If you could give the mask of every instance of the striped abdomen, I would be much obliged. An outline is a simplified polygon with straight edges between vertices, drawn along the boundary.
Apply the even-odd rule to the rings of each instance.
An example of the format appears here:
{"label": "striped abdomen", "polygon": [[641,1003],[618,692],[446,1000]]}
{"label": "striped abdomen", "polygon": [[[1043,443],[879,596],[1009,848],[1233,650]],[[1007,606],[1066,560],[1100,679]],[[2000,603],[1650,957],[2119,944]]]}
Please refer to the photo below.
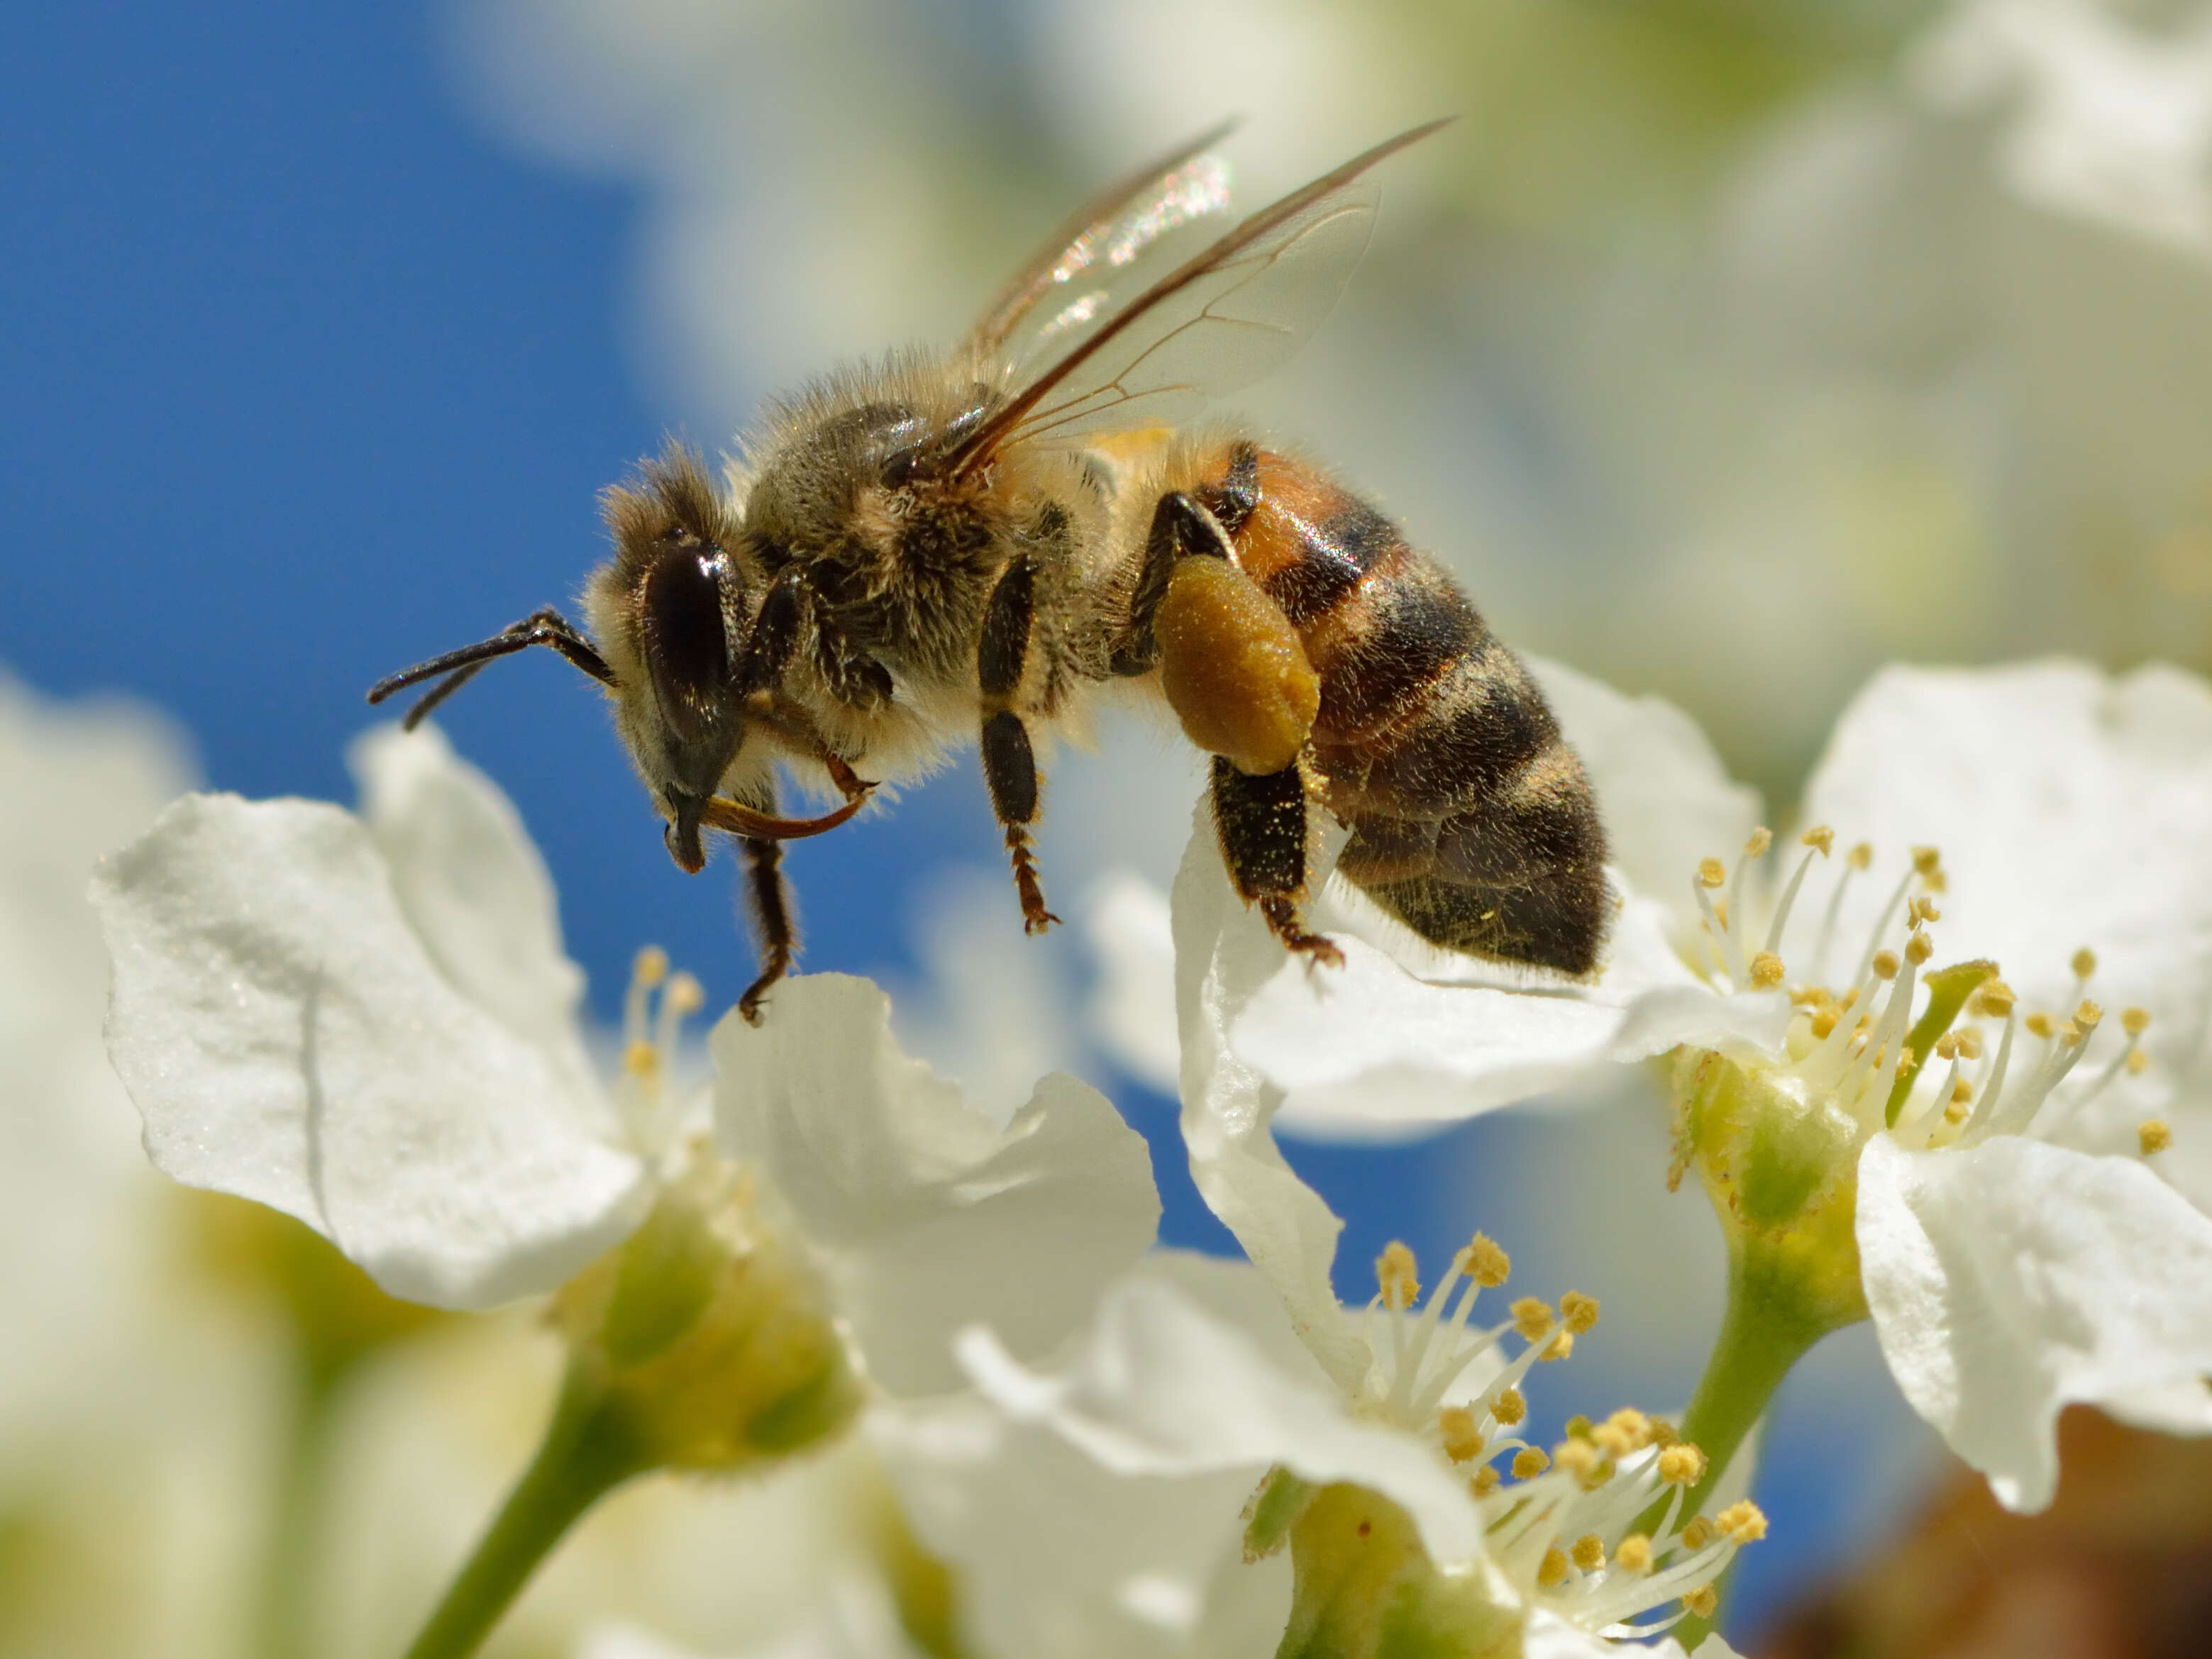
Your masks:
{"label": "striped abdomen", "polygon": [[1495,638],[1437,561],[1408,546],[1392,521],[1310,467],[1239,442],[1206,458],[1194,494],[1228,532],[1239,563],[1292,622],[1322,685],[1310,753],[1326,781],[1326,804],[1355,832],[1337,867],[1424,939],[1450,949],[1581,975],[1594,968],[1607,917],[1603,833],[1583,769],[1519,658]]}

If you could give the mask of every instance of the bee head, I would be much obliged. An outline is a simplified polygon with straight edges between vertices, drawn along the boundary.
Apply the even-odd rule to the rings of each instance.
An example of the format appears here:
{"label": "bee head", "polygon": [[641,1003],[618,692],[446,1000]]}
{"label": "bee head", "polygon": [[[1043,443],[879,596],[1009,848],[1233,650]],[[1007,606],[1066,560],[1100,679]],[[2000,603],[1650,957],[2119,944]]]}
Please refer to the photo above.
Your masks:
{"label": "bee head", "polygon": [[597,636],[605,641],[616,678],[619,725],[638,768],[669,817],[667,841],[672,858],[688,872],[703,866],[700,815],[737,755],[745,733],[737,688],[738,657],[745,635],[748,583],[744,568],[729,550],[738,545],[737,521],[695,453],[673,444],[628,482],[605,492],[601,507],[615,544],[615,558],[593,577],[587,599]]}

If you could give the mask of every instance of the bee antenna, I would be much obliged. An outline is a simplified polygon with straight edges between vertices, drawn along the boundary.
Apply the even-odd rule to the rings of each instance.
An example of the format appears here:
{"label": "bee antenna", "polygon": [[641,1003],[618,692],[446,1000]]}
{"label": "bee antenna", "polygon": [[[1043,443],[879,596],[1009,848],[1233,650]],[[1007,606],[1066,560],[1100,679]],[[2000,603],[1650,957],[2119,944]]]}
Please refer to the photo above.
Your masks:
{"label": "bee antenna", "polygon": [[493,660],[540,644],[557,650],[571,664],[602,684],[613,684],[615,673],[591,643],[554,609],[540,609],[492,637],[428,659],[378,682],[367,694],[369,704],[380,704],[399,691],[432,679],[440,682],[408,709],[401,724],[410,731]]}

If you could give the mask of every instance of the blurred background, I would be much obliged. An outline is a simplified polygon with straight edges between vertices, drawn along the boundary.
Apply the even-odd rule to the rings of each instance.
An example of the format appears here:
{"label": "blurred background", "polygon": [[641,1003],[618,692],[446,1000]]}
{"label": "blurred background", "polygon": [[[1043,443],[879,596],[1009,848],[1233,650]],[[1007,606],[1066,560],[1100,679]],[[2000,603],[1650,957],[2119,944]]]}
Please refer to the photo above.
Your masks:
{"label": "blurred background", "polygon": [[[1459,122],[1389,167],[1376,240],[1340,309],[1296,364],[1239,401],[1257,423],[1327,458],[1449,561],[1509,640],[1688,708],[1781,817],[1849,693],[1884,659],[1979,661],[2051,651],[2212,668],[2212,7],[2078,0],[1129,0],[1111,8],[1055,0],[469,0],[307,8],[214,1],[38,9],[13,21],[0,69],[0,442],[8,985],[0,1244],[0,1655],[389,1651],[522,1453],[553,1363],[526,1327],[417,1328],[276,1225],[173,1194],[143,1170],[98,1048],[99,945],[73,897],[82,870],[185,785],[349,799],[343,757],[375,678],[574,593],[603,550],[593,495],[670,432],[719,448],[767,395],[839,360],[954,335],[994,282],[1098,181],[1230,114],[1239,201],[1255,206],[1381,137],[1441,112]],[[1169,1101],[1093,1016],[1102,947],[1086,901],[1119,872],[1165,883],[1188,832],[1196,771],[1167,734],[1132,726],[1053,763],[1043,867],[1068,928],[1024,940],[978,778],[966,763],[792,858],[812,968],[873,973],[897,993],[910,1041],[1000,1107],[1056,1064],[1097,1079],[1153,1139],[1172,1243],[1224,1246],[1184,1176]],[[1607,1322],[1536,1401],[1541,1418],[1686,1398],[1718,1307],[1717,1238],[1699,1200],[1658,1191],[1663,1127],[1637,1112],[1502,1117],[1412,1146],[1292,1150],[1347,1220],[1342,1288],[1364,1300],[1373,1255],[1393,1235],[1439,1256],[1478,1224],[1509,1243],[1534,1285],[1600,1294]],[[543,653],[485,674],[443,718],[458,746],[514,795],[559,883],[569,942],[608,1017],[637,946],[659,941],[726,1001],[750,974],[726,861],[680,876],[590,686]],[[1746,1642],[1868,1550],[1942,1473],[1863,1340],[1834,1340],[1785,1395],[1760,1490],[1778,1523],[1734,1610]],[[742,1496],[670,1492],[601,1517],[502,1638],[511,1653],[565,1651],[581,1619],[626,1608],[711,1651],[764,1640],[790,1599],[750,1594],[704,1538],[750,1536]],[[379,1544],[303,1567],[335,1613],[268,1605],[292,1503]],[[808,1488],[821,1512],[873,1504],[864,1472]],[[400,1376],[443,1377],[411,1417]],[[414,1468],[453,1492],[434,1524]]]}

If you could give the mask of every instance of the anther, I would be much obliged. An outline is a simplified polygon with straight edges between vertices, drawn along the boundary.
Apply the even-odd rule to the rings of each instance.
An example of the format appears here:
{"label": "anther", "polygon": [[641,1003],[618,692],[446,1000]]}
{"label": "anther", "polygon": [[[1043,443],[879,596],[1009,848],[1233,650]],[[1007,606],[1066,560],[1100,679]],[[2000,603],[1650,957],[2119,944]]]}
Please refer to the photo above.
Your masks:
{"label": "anther", "polygon": [[1941,869],[1940,850],[1932,846],[1913,847],[1911,850],[1914,871],[1924,879],[1936,875]]}
{"label": "anther", "polygon": [[1985,1050],[1982,1033],[1977,1029],[1969,1026],[1955,1033],[1960,1057],[1968,1060],[1978,1060]]}
{"label": "anther", "polygon": [[1654,1558],[1652,1542],[1647,1534],[1633,1534],[1623,1539],[1614,1553],[1614,1563],[1623,1572],[1640,1576],[1651,1571]]}
{"label": "anther", "polygon": [[639,984],[648,988],[659,986],[667,977],[670,963],[665,951],[656,945],[648,945],[640,950],[634,960],[632,978]]}
{"label": "anther", "polygon": [[681,1017],[698,1012],[705,1005],[705,993],[701,982],[687,971],[675,974],[670,981],[665,994],[666,1006]]}
{"label": "anther", "polygon": [[1840,1018],[1840,1011],[1832,1006],[1818,1010],[1812,1017],[1810,1024],[1811,1031],[1815,1039],[1826,1039],[1832,1033]]}
{"label": "anther", "polygon": [[2073,953],[2070,961],[2071,972],[2077,980],[2085,981],[2094,977],[2097,969],[2098,959],[2094,951],[2087,947],[2082,947]]}
{"label": "anther", "polygon": [[2048,1013],[2039,1011],[2029,1015],[2023,1023],[2029,1034],[2036,1037],[2047,1040],[2054,1035],[2056,1029],[2055,1023]]}
{"label": "anther", "polygon": [[1611,1477],[1612,1470],[1595,1445],[1586,1440],[1568,1440],[1556,1448],[1554,1456],[1558,1468],[1570,1474],[1585,1490],[1594,1490]]}
{"label": "anther", "polygon": [[2132,1049],[2127,1055],[2124,1063],[2126,1071],[2131,1075],[2141,1075],[2148,1066],[2148,1055],[2140,1049]]}
{"label": "anther", "polygon": [[1686,1550],[1693,1553],[1702,1549],[1714,1539],[1717,1531],[1712,1522],[1703,1516],[1698,1516],[1692,1519],[1682,1530],[1680,1541]]}
{"label": "anther", "polygon": [[642,1079],[653,1078],[658,1073],[660,1058],[659,1051],[653,1044],[640,1039],[626,1045],[623,1058],[623,1067],[629,1074]]}
{"label": "anther", "polygon": [[1525,1397],[1516,1388],[1508,1387],[1501,1391],[1491,1407],[1491,1415],[1499,1425],[1510,1428],[1517,1425],[1525,1419],[1527,1410]]}
{"label": "anther", "polygon": [[1556,1586],[1565,1582],[1568,1575],[1569,1566],[1567,1557],[1555,1547],[1547,1550],[1538,1568],[1537,1581],[1540,1585],[1548,1588]]}
{"label": "anther", "polygon": [[1767,1531],[1767,1520],[1756,1504],[1748,1499],[1730,1505],[1719,1512],[1714,1518],[1717,1527],[1740,1546],[1764,1539]]}
{"label": "anther", "polygon": [[2057,1032],[2058,1039],[2063,1046],[2069,1048],[2079,1048],[2084,1040],[2085,1034],[2081,1027],[2070,1018],[2059,1026]]}
{"label": "anther", "polygon": [[1443,1409],[1438,1414],[1438,1428],[1443,1451],[1455,1462],[1467,1462],[1480,1455],[1486,1442],[1477,1428],[1474,1413],[1466,1407],[1455,1406]]}
{"label": "anther", "polygon": [[2131,1006],[2124,1010],[2121,1018],[2122,1029],[2125,1034],[2132,1037],[2142,1036],[2152,1021],[2148,1011],[2140,1007]]}
{"label": "anther", "polygon": [[1678,1428],[1671,1420],[1662,1418],[1654,1417],[1649,1419],[1652,1443],[1663,1449],[1680,1443],[1680,1437]]}
{"label": "anther", "polygon": [[1510,1272],[1510,1256],[1504,1249],[1486,1235],[1478,1233],[1467,1249],[1462,1272],[1480,1286],[1494,1289],[1504,1283]]}
{"label": "anther", "polygon": [[2103,1011],[2100,1006],[2091,1000],[2085,1000],[2077,1006],[2071,1021],[2085,1033],[2094,1032],[2103,1018]]}
{"label": "anther", "polygon": [[1527,1480],[1542,1473],[1550,1466],[1551,1459],[1543,1450],[1534,1447],[1524,1447],[1516,1454],[1510,1468],[1515,1480]]}
{"label": "anther", "polygon": [[1772,845],[1773,836],[1770,829],[1761,826],[1754,829],[1742,850],[1747,858],[1757,858],[1764,855]]}
{"label": "anther", "polygon": [[1900,969],[1900,959],[1896,952],[1885,949],[1875,952],[1870,964],[1872,972],[1884,981],[1893,980]]}
{"label": "anther", "polygon": [[1653,1421],[1642,1412],[1632,1407],[1624,1407],[1615,1411],[1607,1420],[1605,1429],[1625,1437],[1626,1453],[1639,1450],[1654,1443]]}
{"label": "anther", "polygon": [[1662,1481],[1674,1486],[1692,1486],[1703,1478],[1708,1462],[1700,1449],[1690,1443],[1683,1442],[1667,1448],[1661,1452],[1656,1467]]}
{"label": "anther", "polygon": [[2001,980],[1994,978],[1984,981],[1972,994],[1969,1010],[1978,1017],[2003,1018],[2012,1012],[2016,1001],[2015,992]]}
{"label": "anther", "polygon": [[1930,898],[1924,896],[1915,896],[1907,902],[1908,924],[1915,927],[1941,920],[1941,912]]}
{"label": "anther", "polygon": [[1721,860],[1716,858],[1708,857],[1700,860],[1697,872],[1697,881],[1703,886],[1709,889],[1717,889],[1723,885],[1725,878],[1725,867]]}
{"label": "anther", "polygon": [[1538,1355],[1539,1363],[1553,1363],[1564,1361],[1571,1358],[1573,1351],[1575,1338],[1573,1333],[1563,1328],[1554,1332]]}
{"label": "anther", "polygon": [[1606,1556],[1602,1540],[1596,1534],[1585,1534],[1575,1540],[1571,1549],[1571,1558],[1575,1566],[1585,1573],[1594,1572],[1605,1566]]}
{"label": "anther", "polygon": [[1785,976],[1785,967],[1780,957],[1771,951],[1762,951],[1754,957],[1751,965],[1751,980],[1754,988],[1764,990],[1774,988],[1781,985]]}
{"label": "anther", "polygon": [[1682,1595],[1680,1599],[1681,1605],[1690,1613],[1701,1619],[1710,1619],[1717,1612],[1719,1602],[1718,1592],[1709,1583],[1699,1587]]}
{"label": "anther", "polygon": [[1957,1058],[1960,1051],[1960,1037],[1957,1032],[1947,1032],[1938,1039],[1935,1048],[1935,1054],[1939,1060],[1948,1060]]}
{"label": "anther", "polygon": [[1409,1247],[1399,1241],[1391,1241],[1375,1262],[1378,1285],[1385,1306],[1397,1311],[1411,1307],[1419,1296],[1419,1289],[1416,1261]]}
{"label": "anther", "polygon": [[1871,842],[1863,842],[1853,846],[1847,854],[1847,863],[1850,868],[1860,871],[1869,869],[1875,854]]}
{"label": "anther", "polygon": [[1484,1465],[1474,1472],[1469,1481],[1470,1491],[1477,1498],[1486,1497],[1495,1492],[1500,1483],[1501,1476],[1494,1466]]}
{"label": "anther", "polygon": [[1549,1334],[1556,1324],[1556,1316],[1551,1306],[1538,1297],[1531,1296],[1517,1299],[1511,1305],[1510,1310],[1516,1332],[1529,1342],[1536,1341]]}
{"label": "anther", "polygon": [[1924,964],[1933,954],[1932,937],[1924,932],[1914,932],[1907,940],[1905,955],[1917,965]]}
{"label": "anther", "polygon": [[2170,1125],[2162,1119],[2148,1119],[2139,1124],[2137,1132],[2139,1147],[2142,1156],[2148,1157],[2165,1151],[2171,1146],[2172,1137]]}
{"label": "anther", "polygon": [[1597,1299],[1578,1291],[1570,1291],[1562,1297],[1560,1305],[1561,1320],[1569,1333],[1579,1335],[1594,1329],[1599,1319],[1600,1305]]}
{"label": "anther", "polygon": [[1823,825],[1813,827],[1803,831],[1799,838],[1801,844],[1817,849],[1821,855],[1827,856],[1832,853],[1835,837],[1832,828]]}

